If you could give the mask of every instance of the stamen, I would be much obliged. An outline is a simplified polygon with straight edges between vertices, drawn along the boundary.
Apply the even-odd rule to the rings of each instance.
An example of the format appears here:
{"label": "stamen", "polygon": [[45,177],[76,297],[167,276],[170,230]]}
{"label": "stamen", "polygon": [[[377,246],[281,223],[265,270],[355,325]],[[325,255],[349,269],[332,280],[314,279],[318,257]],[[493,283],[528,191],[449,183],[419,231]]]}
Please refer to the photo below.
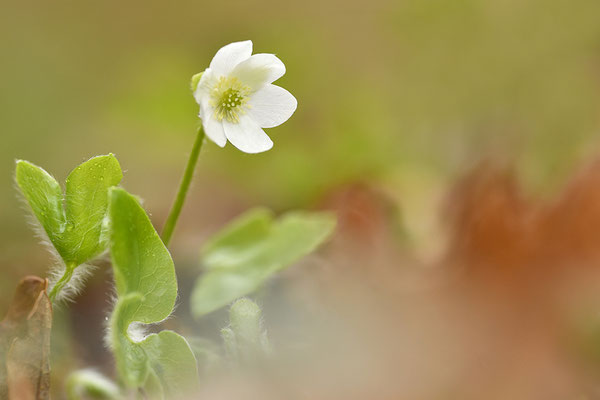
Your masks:
{"label": "stamen", "polygon": [[245,114],[245,108],[248,108],[247,102],[250,94],[250,88],[242,84],[240,80],[235,77],[220,77],[216,84],[211,91],[211,104],[214,108],[214,116],[219,121],[226,120],[232,123],[239,123],[239,116]]}

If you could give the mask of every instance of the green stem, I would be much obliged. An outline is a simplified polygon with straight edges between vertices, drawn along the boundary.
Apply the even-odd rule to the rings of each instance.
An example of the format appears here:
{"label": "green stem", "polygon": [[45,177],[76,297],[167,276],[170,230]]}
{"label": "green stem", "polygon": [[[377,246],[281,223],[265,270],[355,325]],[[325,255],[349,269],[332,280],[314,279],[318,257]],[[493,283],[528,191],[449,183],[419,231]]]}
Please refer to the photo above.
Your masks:
{"label": "green stem", "polygon": [[65,272],[61,278],[57,282],[52,289],[49,294],[49,298],[52,303],[58,294],[63,288],[70,280],[72,276],[74,269],[78,266],[71,264],[67,264],[66,267]]}
{"label": "green stem", "polygon": [[186,168],[182,179],[179,188],[176,198],[163,228],[162,235],[162,239],[165,245],[168,246],[184,203],[194,172],[205,135],[202,125],[198,130],[198,133],[194,145],[190,154]]}

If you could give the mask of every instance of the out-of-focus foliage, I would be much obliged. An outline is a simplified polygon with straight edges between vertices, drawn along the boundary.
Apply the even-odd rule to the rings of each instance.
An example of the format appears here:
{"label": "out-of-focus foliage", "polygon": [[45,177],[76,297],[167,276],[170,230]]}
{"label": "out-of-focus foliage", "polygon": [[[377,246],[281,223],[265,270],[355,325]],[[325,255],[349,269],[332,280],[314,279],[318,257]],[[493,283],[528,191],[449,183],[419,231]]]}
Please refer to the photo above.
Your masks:
{"label": "out-of-focus foliage", "polygon": [[254,302],[247,298],[242,298],[233,303],[229,311],[229,325],[221,330],[221,335],[223,339],[228,356],[240,362],[254,360],[258,357],[267,355],[271,351],[266,329],[262,327],[262,312],[259,306]]}
{"label": "out-of-focus foliage", "polygon": [[276,220],[271,212],[263,208],[250,211],[239,217],[210,240],[204,247],[202,253],[202,262],[205,272],[198,280],[192,294],[191,302],[192,312],[196,317],[200,317],[256,290],[270,277],[314,250],[331,235],[335,227],[335,217],[329,213],[291,212]]}
{"label": "out-of-focus foliage", "polygon": [[79,400],[89,398],[100,400],[116,400],[121,398],[121,391],[117,385],[101,374],[94,370],[80,370],[73,373],[66,379],[66,395],[68,400]]}

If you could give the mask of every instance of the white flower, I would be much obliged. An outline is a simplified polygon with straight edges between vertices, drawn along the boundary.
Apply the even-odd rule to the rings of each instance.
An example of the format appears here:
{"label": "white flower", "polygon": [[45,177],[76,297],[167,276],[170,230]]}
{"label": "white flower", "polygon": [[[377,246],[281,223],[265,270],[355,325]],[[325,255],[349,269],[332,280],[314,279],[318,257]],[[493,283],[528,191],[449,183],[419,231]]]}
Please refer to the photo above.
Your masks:
{"label": "white flower", "polygon": [[252,42],[249,40],[230,44],[223,47],[216,53],[209,66],[200,76],[199,81],[197,75],[193,80],[194,97],[200,106],[200,115],[206,136],[223,148],[228,140],[237,148],[247,153],[259,153],[270,149],[274,144],[262,128],[270,128],[282,124],[293,114],[297,107],[297,100],[286,90],[271,83],[285,74],[285,65],[273,54],[252,54]]}

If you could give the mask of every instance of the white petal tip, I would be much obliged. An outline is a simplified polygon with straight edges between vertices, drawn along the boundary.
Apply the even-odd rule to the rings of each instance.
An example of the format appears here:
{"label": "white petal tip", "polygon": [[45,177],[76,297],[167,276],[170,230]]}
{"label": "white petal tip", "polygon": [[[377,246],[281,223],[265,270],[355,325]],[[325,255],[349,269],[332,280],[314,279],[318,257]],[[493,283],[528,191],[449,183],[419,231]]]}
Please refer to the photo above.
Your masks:
{"label": "white petal tip", "polygon": [[251,56],[253,45],[251,40],[245,40],[247,41],[242,41],[231,43],[218,50],[211,62],[209,67],[220,75],[226,75],[238,64]]}
{"label": "white petal tip", "polygon": [[242,149],[238,148],[238,150],[248,154],[258,154],[263,153],[273,148],[272,144],[271,146],[260,149]]}

